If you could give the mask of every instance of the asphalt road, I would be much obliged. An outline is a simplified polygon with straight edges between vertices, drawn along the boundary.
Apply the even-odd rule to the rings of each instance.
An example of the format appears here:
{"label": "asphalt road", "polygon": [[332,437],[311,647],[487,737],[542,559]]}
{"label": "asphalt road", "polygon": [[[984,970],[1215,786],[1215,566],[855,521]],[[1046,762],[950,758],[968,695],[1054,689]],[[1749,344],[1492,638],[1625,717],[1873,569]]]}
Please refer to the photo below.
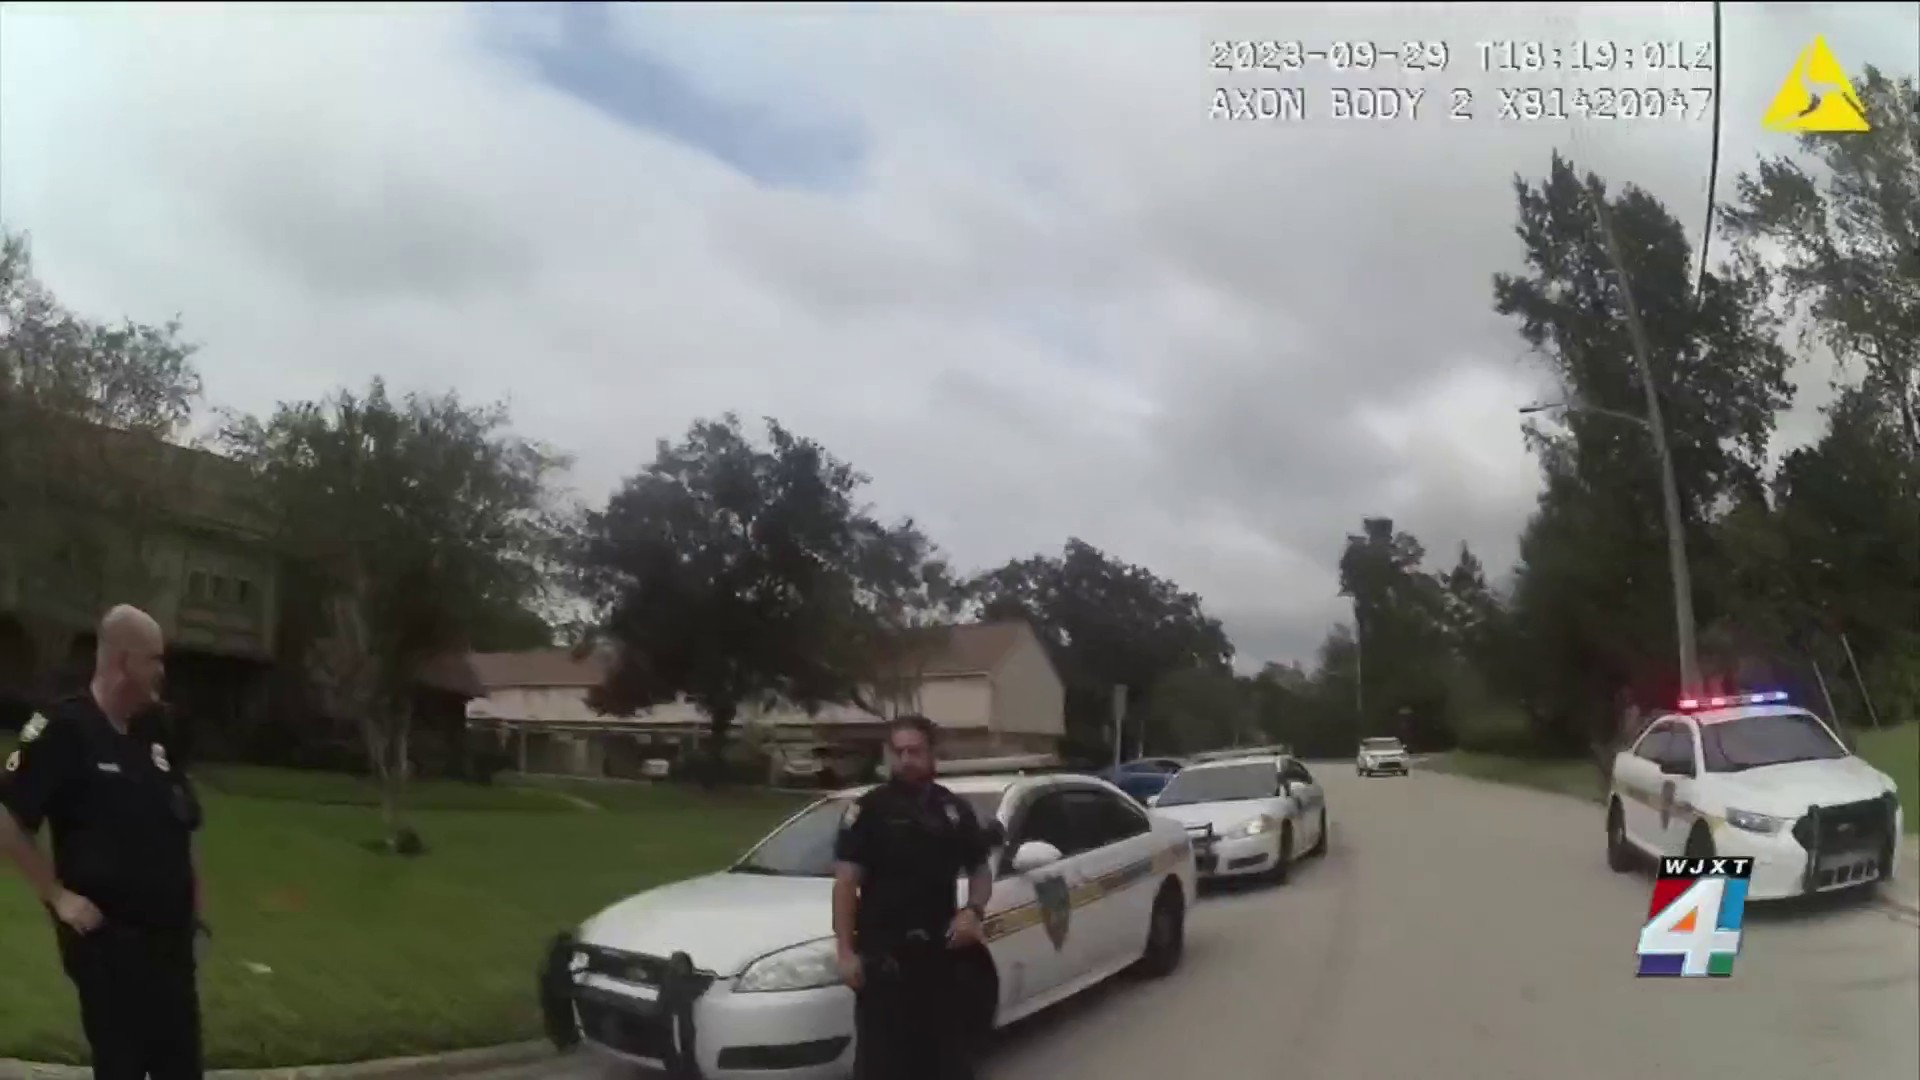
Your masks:
{"label": "asphalt road", "polygon": [[[1162,982],[1119,980],[1003,1032],[984,1064],[982,1080],[1053,1080],[1204,1077],[1208,1080],[1579,1080],[1655,1074],[1666,1080],[1798,1080],[1818,1076],[1904,1080],[1920,1075],[1920,925],[1858,900],[1749,910],[1742,951],[1731,979],[1636,980],[1634,948],[1651,891],[1649,877],[1611,874],[1604,866],[1600,810],[1569,798],[1433,774],[1361,780],[1342,767],[1324,767],[1333,838],[1327,857],[1302,866],[1288,885],[1211,891],[1191,917],[1184,966]],[[598,1071],[572,1063],[542,1071],[572,1080],[602,1080]]]}

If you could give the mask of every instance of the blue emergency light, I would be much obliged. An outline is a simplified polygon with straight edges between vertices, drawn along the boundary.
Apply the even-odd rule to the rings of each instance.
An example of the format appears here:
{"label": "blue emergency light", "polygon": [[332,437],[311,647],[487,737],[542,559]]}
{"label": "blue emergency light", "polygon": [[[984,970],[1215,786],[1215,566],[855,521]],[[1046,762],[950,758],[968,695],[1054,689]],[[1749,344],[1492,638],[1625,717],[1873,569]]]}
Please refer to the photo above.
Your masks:
{"label": "blue emergency light", "polygon": [[1684,698],[1679,703],[1679,709],[1684,712],[1705,709],[1715,709],[1774,703],[1786,703],[1790,697],[1785,691],[1768,691],[1747,694],[1704,698]]}

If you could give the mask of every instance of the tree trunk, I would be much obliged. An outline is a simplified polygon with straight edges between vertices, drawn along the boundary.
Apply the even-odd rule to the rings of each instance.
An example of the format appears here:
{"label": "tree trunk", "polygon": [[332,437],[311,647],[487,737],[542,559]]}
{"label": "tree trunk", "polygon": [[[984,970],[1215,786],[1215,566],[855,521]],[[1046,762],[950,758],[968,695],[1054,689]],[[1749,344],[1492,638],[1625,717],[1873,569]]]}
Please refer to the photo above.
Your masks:
{"label": "tree trunk", "polygon": [[728,704],[715,708],[710,717],[710,731],[707,768],[703,771],[702,780],[703,786],[711,789],[719,783],[724,775],[726,742],[737,714],[737,706]]}

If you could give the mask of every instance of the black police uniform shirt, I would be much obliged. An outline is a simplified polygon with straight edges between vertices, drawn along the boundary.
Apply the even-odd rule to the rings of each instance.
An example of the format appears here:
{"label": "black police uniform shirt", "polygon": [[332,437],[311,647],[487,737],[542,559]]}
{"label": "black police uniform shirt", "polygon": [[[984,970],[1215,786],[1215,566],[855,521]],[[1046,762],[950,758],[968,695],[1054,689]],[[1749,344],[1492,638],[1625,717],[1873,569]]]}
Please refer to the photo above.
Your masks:
{"label": "black police uniform shirt", "polygon": [[913,930],[942,939],[958,908],[956,879],[981,867],[989,855],[986,835],[968,803],[935,782],[917,790],[897,782],[884,783],[859,797],[847,810],[835,843],[835,859],[862,868],[862,879],[856,921],[856,943],[862,950],[900,945]]}
{"label": "black police uniform shirt", "polygon": [[169,756],[167,741],[152,717],[137,717],[126,734],[117,731],[88,694],[61,701],[51,709],[30,719],[0,775],[0,802],[28,833],[36,833],[44,820],[50,827],[56,874],[65,888],[92,901],[109,923],[158,930],[190,929],[194,923],[191,835],[200,825],[200,807],[183,767]]}

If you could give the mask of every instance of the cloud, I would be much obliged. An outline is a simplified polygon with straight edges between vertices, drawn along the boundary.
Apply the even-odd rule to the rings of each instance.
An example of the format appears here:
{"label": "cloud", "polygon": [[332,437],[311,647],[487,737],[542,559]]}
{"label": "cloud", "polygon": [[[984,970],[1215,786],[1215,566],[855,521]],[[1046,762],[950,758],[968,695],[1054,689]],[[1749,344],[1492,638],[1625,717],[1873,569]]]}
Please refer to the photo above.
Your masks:
{"label": "cloud", "polygon": [[[1185,8],[1153,14],[967,9],[502,6],[80,14],[9,7],[0,43],[0,218],[32,231],[45,277],[85,311],[187,319],[215,403],[254,411],[385,373],[397,385],[509,399],[520,427],[577,453],[576,487],[596,499],[696,416],[773,414],[869,471],[881,507],[922,520],[962,563],[983,566],[1080,537],[1196,589],[1226,621],[1245,662],[1306,656],[1343,610],[1332,571],[1342,539],[1366,513],[1392,516],[1442,558],[1469,541],[1496,571],[1509,562],[1537,483],[1513,410],[1541,391],[1514,329],[1491,313],[1490,276],[1515,264],[1512,175],[1541,176],[1555,147],[1612,179],[1649,187],[1694,231],[1704,213],[1709,124],[1702,119],[1502,121],[1500,90],[1711,86],[1708,72],[1489,71],[1511,42],[1611,42],[1671,59],[1710,39],[1708,5],[1645,4],[1494,14],[1470,5]],[[1912,70],[1917,16],[1896,5],[1826,8],[1726,6],[1722,194],[1758,152],[1789,149],[1757,120],[1802,43],[1822,33],[1846,65]],[[1313,46],[1375,44],[1371,71],[1223,72],[1208,68],[1211,43],[1280,34]],[[1301,86],[1311,111],[1306,122],[1210,120],[1216,89]],[[1329,119],[1335,87],[1425,92],[1416,119]],[[1818,430],[1806,401],[1782,425],[1791,440]],[[1428,58],[1446,45],[1446,70],[1409,71],[1401,47]],[[1470,97],[1474,120],[1449,118]]]}

